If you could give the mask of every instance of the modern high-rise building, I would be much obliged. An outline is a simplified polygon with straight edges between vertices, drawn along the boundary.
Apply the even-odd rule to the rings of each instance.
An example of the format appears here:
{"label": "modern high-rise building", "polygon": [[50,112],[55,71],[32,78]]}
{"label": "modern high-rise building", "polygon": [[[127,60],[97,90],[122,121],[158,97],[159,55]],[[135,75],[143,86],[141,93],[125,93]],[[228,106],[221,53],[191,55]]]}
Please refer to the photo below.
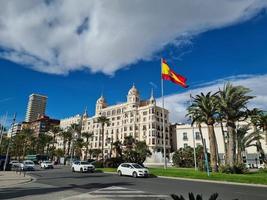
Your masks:
{"label": "modern high-rise building", "polygon": [[25,121],[27,122],[31,122],[38,119],[38,117],[45,115],[46,106],[47,98],[47,97],[42,95],[36,94],[32,94],[29,96],[29,100],[28,103],[26,116]]}

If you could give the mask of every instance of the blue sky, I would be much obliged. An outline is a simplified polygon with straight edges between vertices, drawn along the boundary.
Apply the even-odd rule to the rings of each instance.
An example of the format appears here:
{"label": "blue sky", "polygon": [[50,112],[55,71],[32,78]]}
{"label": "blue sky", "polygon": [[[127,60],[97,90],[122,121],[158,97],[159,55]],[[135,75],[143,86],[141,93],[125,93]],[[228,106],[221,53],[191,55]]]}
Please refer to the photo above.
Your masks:
{"label": "blue sky", "polygon": [[[102,91],[109,105],[125,101],[128,90],[134,83],[140,91],[142,98],[149,98],[151,89],[154,88],[155,97],[160,98],[160,57],[166,58],[170,66],[177,72],[188,78],[189,89],[185,89],[165,81],[165,91],[167,102],[167,107],[177,113],[171,113],[172,121],[183,121],[186,98],[189,92],[195,93],[209,89],[217,88],[227,80],[253,87],[254,95],[259,97],[253,104],[265,109],[267,105],[267,92],[263,91],[267,83],[267,61],[267,15],[265,7],[256,10],[247,17],[238,16],[238,20],[234,19],[223,23],[212,24],[204,29],[200,28],[190,34],[177,32],[176,37],[171,36],[167,39],[155,39],[155,46],[150,43],[139,48],[147,49],[148,53],[137,50],[133,57],[130,46],[135,50],[135,43],[124,44],[130,48],[116,50],[117,46],[123,45],[119,42],[115,44],[113,52],[111,46],[106,46],[107,52],[103,51],[103,55],[88,55],[88,57],[99,58],[94,60],[85,60],[75,53],[75,48],[64,56],[62,60],[57,56],[50,59],[49,55],[45,57],[37,56],[39,51],[36,46],[24,46],[16,41],[21,37],[11,37],[9,43],[3,40],[7,36],[0,33],[0,45],[1,49],[0,58],[1,73],[0,78],[0,117],[7,112],[11,114],[17,111],[18,121],[24,120],[28,98],[31,93],[40,93],[48,96],[47,113],[50,117],[59,119],[83,112],[84,108],[88,107],[89,115],[94,115],[95,103]],[[44,46],[39,50],[45,54],[50,47]],[[93,46],[97,51],[103,47],[98,44]],[[63,50],[57,50],[59,55],[64,54]],[[47,42],[40,39],[39,44]],[[31,45],[32,39],[26,38]],[[68,46],[66,40],[63,47]],[[164,30],[158,34],[164,34]],[[24,55],[31,56],[30,59]],[[38,57],[38,60],[31,59]],[[68,48],[72,49],[71,44]],[[119,29],[124,27],[116,27]]]}

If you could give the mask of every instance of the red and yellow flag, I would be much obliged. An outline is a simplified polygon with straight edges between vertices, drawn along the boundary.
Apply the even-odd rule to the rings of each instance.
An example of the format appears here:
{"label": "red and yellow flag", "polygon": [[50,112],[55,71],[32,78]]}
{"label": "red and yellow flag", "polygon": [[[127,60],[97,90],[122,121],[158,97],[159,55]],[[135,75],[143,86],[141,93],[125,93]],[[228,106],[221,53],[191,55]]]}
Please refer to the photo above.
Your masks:
{"label": "red and yellow flag", "polygon": [[176,84],[177,84],[185,88],[189,87],[187,86],[186,81],[187,79],[181,75],[178,74],[173,71],[168,65],[165,59],[162,59],[162,64],[161,62],[162,70],[162,79],[167,80],[169,80]]}

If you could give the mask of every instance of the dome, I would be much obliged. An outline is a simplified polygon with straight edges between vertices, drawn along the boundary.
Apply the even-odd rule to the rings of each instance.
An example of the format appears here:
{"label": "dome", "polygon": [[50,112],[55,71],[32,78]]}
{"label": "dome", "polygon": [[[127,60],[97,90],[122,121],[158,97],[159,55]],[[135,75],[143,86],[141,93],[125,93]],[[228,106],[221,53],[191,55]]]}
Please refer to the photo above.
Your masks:
{"label": "dome", "polygon": [[128,95],[139,95],[139,92],[136,88],[134,84],[130,90],[129,89]]}

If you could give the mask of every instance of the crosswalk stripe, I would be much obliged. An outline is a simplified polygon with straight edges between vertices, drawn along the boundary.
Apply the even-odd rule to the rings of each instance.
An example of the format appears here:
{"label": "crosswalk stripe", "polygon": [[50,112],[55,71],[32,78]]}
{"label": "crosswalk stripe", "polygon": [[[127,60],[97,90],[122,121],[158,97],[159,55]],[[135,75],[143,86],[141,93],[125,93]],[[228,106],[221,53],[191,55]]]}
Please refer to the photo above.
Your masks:
{"label": "crosswalk stripe", "polygon": [[123,191],[109,190],[108,191],[104,190],[99,190],[89,193],[92,194],[96,194],[111,193],[131,193],[129,194],[134,193],[146,193],[144,191],[140,191],[130,190]]}
{"label": "crosswalk stripe", "polygon": [[128,199],[126,198],[133,199],[159,199],[164,200],[171,199],[169,195],[167,195],[153,194],[142,191],[130,189],[122,187],[115,186],[111,186],[111,187],[102,188],[88,193],[85,193],[78,195],[66,198],[64,199],[67,200],[81,200],[90,199],[94,200],[113,199]]}

